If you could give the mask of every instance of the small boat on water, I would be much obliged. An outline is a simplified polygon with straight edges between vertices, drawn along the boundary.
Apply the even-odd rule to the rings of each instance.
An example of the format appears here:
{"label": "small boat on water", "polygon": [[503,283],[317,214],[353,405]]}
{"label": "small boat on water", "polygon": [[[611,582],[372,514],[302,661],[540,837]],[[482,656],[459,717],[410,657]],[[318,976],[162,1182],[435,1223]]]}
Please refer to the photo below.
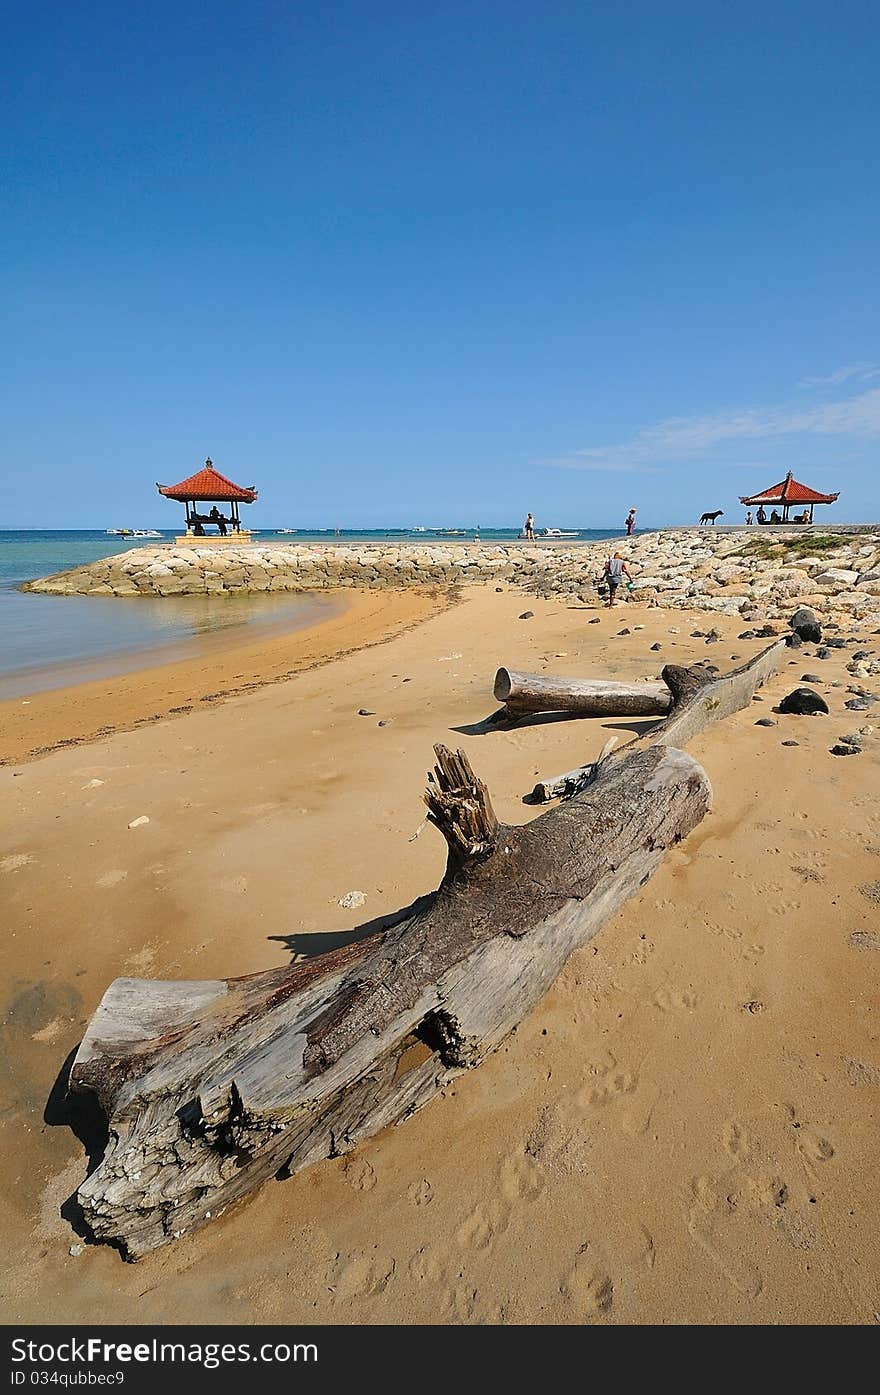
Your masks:
{"label": "small boat on water", "polygon": [[113,536],[143,538],[160,538],[164,535],[157,530],[129,529],[111,529],[106,530],[106,535]]}
{"label": "small boat on water", "polygon": [[289,535],[296,534],[299,530],[292,528],[280,528],[275,531],[281,535]]}
{"label": "small boat on water", "polygon": [[546,538],[574,538],[580,536],[580,530],[561,530],[557,528],[545,528],[540,532],[539,536]]}

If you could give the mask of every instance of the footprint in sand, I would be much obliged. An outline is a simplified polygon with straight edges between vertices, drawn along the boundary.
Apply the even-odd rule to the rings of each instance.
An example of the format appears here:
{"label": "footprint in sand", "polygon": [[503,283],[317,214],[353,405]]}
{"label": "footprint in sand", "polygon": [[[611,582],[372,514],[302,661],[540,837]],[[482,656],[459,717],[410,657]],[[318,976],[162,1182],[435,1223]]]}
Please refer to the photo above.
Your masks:
{"label": "footprint in sand", "polygon": [[828,1162],[835,1154],[835,1150],[831,1142],[810,1125],[797,1130],[797,1149],[810,1164],[818,1164]]}
{"label": "footprint in sand", "polygon": [[433,1199],[433,1189],[430,1183],[427,1179],[423,1178],[419,1182],[411,1184],[407,1192],[408,1199],[413,1205],[421,1207],[429,1204]]}
{"label": "footprint in sand", "polygon": [[737,1209],[739,1198],[733,1184],[728,1180],[704,1176],[693,1179],[694,1202],[688,1214],[687,1227],[690,1239],[710,1257],[732,1288],[746,1297],[757,1297],[763,1287],[763,1278],[757,1267],[749,1262],[742,1253],[737,1237],[729,1233],[729,1221]]}
{"label": "footprint in sand", "polygon": [[481,1251],[488,1249],[497,1235],[502,1234],[507,1228],[508,1216],[501,1204],[496,1198],[485,1203],[481,1203],[468,1215],[455,1232],[456,1242],[463,1248]]}
{"label": "footprint in sand", "polygon": [[513,1154],[506,1159],[502,1167],[500,1183],[502,1196],[513,1207],[523,1200],[534,1200],[544,1188],[544,1180],[539,1169],[528,1154]]}
{"label": "footprint in sand", "polygon": [[668,1011],[685,1009],[691,1011],[697,1006],[698,1000],[696,993],[688,991],[680,991],[667,988],[659,988],[651,998],[651,1003],[662,1011]]}
{"label": "footprint in sand", "polygon": [[564,1298],[576,1311],[583,1321],[603,1317],[611,1312],[614,1295],[614,1287],[612,1278],[600,1259],[592,1253],[592,1247],[586,1243],[578,1253],[572,1266],[562,1281],[560,1290]]}
{"label": "footprint in sand", "polygon": [[408,1274],[417,1284],[434,1287],[447,1282],[448,1253],[444,1246],[426,1246],[419,1250],[409,1263]]}
{"label": "footprint in sand", "polygon": [[395,1272],[395,1260],[376,1248],[349,1255],[337,1255],[329,1286],[333,1294],[333,1302],[346,1301],[361,1297],[367,1297],[383,1292]]}
{"label": "footprint in sand", "polygon": [[726,1124],[724,1132],[724,1146],[731,1155],[744,1161],[751,1161],[755,1155],[755,1146],[752,1138],[745,1126],[735,1120],[731,1120]]}
{"label": "footprint in sand", "polygon": [[344,1170],[345,1179],[351,1187],[357,1191],[370,1192],[376,1185],[377,1179],[376,1174],[371,1164],[365,1159],[358,1159],[346,1163]]}

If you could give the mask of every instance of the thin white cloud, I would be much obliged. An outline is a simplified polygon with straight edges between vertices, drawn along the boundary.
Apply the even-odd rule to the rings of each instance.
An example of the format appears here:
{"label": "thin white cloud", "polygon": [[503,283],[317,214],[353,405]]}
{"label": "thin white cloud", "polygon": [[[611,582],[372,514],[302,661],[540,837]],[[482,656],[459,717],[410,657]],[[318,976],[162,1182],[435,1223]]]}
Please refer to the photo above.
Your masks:
{"label": "thin white cloud", "polygon": [[849,381],[867,381],[880,376],[880,364],[872,362],[862,362],[839,368],[827,376],[808,377],[799,381],[798,386],[804,388],[832,386],[838,386]]}
{"label": "thin white cloud", "polygon": [[795,408],[789,405],[687,417],[669,418],[639,432],[628,441],[612,445],[580,449],[550,463],[571,469],[620,471],[650,468],[711,454],[713,449],[735,440],[769,440],[776,437],[806,435],[854,437],[860,439],[880,439],[880,388],[873,388],[847,399],[806,408]]}

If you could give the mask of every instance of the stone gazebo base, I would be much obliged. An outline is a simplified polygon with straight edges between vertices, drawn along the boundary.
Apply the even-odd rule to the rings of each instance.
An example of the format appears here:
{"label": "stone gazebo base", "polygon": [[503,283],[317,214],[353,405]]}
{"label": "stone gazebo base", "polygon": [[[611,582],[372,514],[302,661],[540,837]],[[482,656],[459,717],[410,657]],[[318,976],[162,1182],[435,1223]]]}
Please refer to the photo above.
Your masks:
{"label": "stone gazebo base", "polygon": [[226,536],[214,533],[201,536],[189,533],[183,535],[175,536],[174,541],[175,545],[196,545],[203,546],[208,545],[215,546],[234,545],[242,543],[249,543],[252,539],[251,531],[243,529],[237,532],[229,532]]}

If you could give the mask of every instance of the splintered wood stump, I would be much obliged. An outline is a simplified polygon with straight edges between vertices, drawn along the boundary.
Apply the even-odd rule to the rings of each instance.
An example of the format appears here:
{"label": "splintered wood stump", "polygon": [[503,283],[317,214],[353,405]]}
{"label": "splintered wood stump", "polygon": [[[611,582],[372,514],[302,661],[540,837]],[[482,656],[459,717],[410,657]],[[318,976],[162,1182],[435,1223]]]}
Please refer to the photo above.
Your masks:
{"label": "splintered wood stump", "polygon": [[522,828],[501,825],[465,756],[437,746],[437,765],[426,796],[430,820],[444,833],[450,852],[440,889],[410,906],[386,932],[295,966],[235,979],[180,983],[121,979],[111,984],[87,1030],[71,1071],[70,1090],[95,1093],[109,1121],[106,1156],[78,1191],[85,1218],[95,1237],[118,1245],[132,1260],[205,1223],[266,1179],[342,1153],[422,1107],[459,1072],[479,1065],[543,995],[567,960],[653,874],[666,848],[688,834],[706,814],[712,796],[706,774],[692,758],[675,748],[652,746],[607,766],[587,791]]}
{"label": "splintered wood stump", "polygon": [[503,667],[498,669],[494,683],[494,697],[505,705],[504,717],[513,722],[524,716],[542,712],[560,711],[582,716],[662,716],[669,712],[672,700],[667,685],[654,682],[626,683],[607,680],[567,678],[516,672]]}

